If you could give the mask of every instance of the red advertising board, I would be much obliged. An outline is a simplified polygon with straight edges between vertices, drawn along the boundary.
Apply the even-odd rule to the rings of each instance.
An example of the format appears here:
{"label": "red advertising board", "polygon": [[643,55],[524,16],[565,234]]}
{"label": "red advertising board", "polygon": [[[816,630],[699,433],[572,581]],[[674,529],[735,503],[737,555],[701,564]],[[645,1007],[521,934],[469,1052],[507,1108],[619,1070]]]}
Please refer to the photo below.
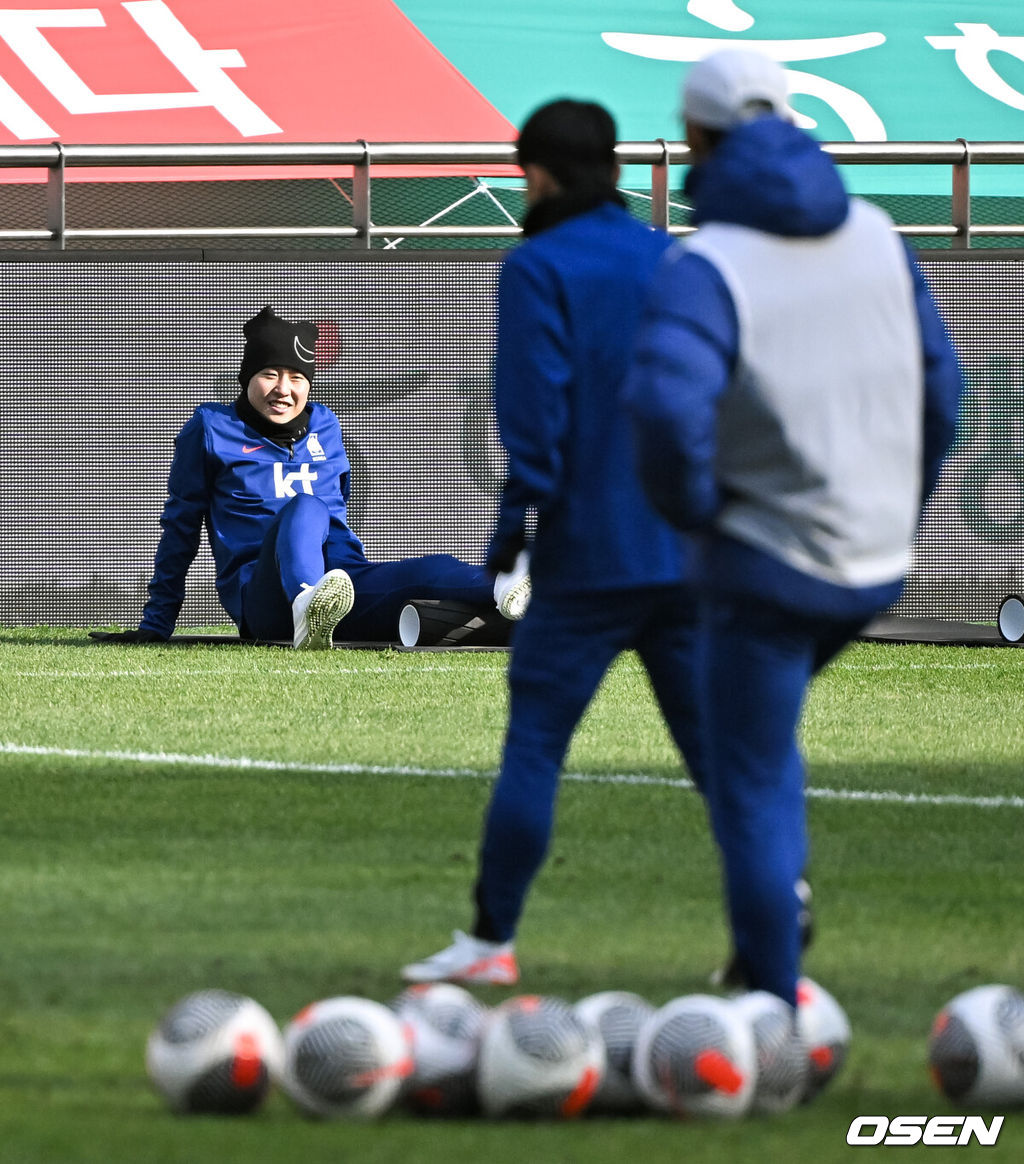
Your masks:
{"label": "red advertising board", "polygon": [[[263,0],[57,0],[53,7],[25,7],[0,4],[0,144],[225,143],[300,143],[426,141],[508,141],[515,129],[389,0],[289,0],[285,4]],[[270,170],[205,167],[174,170],[67,170],[70,180],[337,176],[344,171],[300,167]],[[25,179],[26,173],[5,169],[0,177]]]}

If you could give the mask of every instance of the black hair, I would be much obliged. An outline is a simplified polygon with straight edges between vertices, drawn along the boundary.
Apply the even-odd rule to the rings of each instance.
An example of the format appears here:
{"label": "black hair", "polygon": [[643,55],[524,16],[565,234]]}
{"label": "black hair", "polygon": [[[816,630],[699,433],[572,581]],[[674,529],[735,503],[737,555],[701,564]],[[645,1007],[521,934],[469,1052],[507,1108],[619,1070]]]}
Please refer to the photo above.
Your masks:
{"label": "black hair", "polygon": [[531,164],[543,165],[559,185],[560,191],[545,198],[530,209],[523,223],[524,233],[529,237],[568,218],[588,211],[606,202],[626,204],[616,189],[617,163],[615,152],[617,129],[612,115],[600,104],[561,98],[540,107],[524,123],[517,140],[517,157],[521,167]]}
{"label": "black hair", "polygon": [[615,180],[617,128],[613,117],[604,107],[594,102],[561,99],[549,103],[536,110],[522,126],[517,143],[517,155],[520,166],[535,163],[544,166],[565,190],[601,187],[614,188]]}

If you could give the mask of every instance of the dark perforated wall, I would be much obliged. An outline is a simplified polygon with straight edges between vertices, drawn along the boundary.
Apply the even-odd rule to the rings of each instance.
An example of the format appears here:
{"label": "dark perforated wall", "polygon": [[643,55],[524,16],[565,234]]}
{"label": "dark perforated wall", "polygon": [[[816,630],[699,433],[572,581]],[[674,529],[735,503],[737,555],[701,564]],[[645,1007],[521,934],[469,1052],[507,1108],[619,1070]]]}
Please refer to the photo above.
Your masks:
{"label": "dark perforated wall", "polygon": [[[324,335],[315,395],[338,413],[355,470],[351,519],[371,559],[445,550],[479,562],[493,515],[501,458],[488,401],[497,257],[455,255],[420,258],[403,255],[317,260],[218,261],[99,258],[88,260],[11,259],[0,263],[4,303],[0,331],[7,381],[0,433],[0,624],[136,625],[144,602],[174,434],[200,401],[235,397],[243,321],[266,303],[288,317],[316,319]],[[929,259],[924,264],[961,352],[971,386],[958,442],[917,543],[914,571],[899,614],[991,620],[1003,595],[1024,588],[1020,564],[1024,540],[1024,262],[987,255],[983,260]],[[224,624],[213,588],[211,561],[205,546],[193,567],[179,627]]]}

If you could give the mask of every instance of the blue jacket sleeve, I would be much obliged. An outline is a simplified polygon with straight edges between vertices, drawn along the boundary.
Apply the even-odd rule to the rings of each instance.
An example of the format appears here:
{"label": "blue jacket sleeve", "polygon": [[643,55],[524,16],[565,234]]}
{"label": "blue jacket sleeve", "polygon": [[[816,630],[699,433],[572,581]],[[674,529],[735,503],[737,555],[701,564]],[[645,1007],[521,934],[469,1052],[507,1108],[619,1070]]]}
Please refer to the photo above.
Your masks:
{"label": "blue jacket sleeve", "polygon": [[527,509],[542,509],[558,493],[563,467],[563,446],[569,418],[568,390],[573,375],[565,317],[558,301],[558,283],[551,273],[541,268],[520,250],[506,259],[499,278],[497,340],[494,374],[495,408],[500,438],[508,457],[507,474],[502,493],[497,523],[487,558],[492,567],[507,568],[508,557],[523,545]]}
{"label": "blue jacket sleeve", "polygon": [[922,508],[938,482],[944,458],[954,439],[964,384],[963,377],[956,352],[924,277],[911,249],[906,247],[912,277],[915,301],[920,327],[924,376],[923,449],[922,480]]}
{"label": "blue jacket sleeve", "polygon": [[732,375],[738,349],[738,322],[732,298],[719,272],[704,258],[676,247],[667,253],[652,283],[625,388],[625,403],[630,417],[640,474],[652,505],[671,523],[680,529],[694,529],[711,522],[721,503],[715,475],[718,403]]}
{"label": "blue jacket sleeve", "polygon": [[165,638],[171,635],[184,598],[187,572],[198,551],[203,523],[209,508],[209,489],[206,466],[204,426],[198,411],[184,426],[175,440],[175,450],[168,478],[168,495],[161,518],[162,533],[156,551],[153,576],[149,585],[149,595],[140,626]]}

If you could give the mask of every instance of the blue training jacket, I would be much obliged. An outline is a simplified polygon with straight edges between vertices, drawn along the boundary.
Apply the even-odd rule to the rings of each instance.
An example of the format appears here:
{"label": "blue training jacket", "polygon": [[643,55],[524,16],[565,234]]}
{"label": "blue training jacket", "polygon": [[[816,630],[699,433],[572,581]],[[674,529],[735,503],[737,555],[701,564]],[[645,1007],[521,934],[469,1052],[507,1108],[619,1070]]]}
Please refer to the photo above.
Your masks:
{"label": "blue training jacket", "polygon": [[643,587],[681,582],[689,570],[684,538],[654,511],[642,488],[620,395],[646,290],[671,238],[640,223],[618,204],[609,201],[539,232],[511,252],[503,263],[498,287],[498,330],[494,382],[496,412],[501,439],[508,455],[508,471],[492,546],[522,530],[529,507],[537,508],[537,532],[530,560],[535,594]]}
{"label": "blue training jacket", "polygon": [[[765,546],[731,536],[716,526],[716,518],[737,500],[724,495],[718,471],[724,457],[718,445],[720,413],[728,392],[730,431],[755,474],[769,483],[786,437],[769,403],[749,387],[739,393],[734,378],[745,342],[770,343],[749,319],[745,341],[727,273],[717,266],[714,245],[703,255],[699,228],[692,249],[675,248],[654,278],[625,392],[647,489],[658,507],[677,527],[699,533],[698,574],[705,589],[760,598],[808,615],[844,619],[863,619],[899,598],[904,576],[866,586],[839,584],[798,568]],[[845,227],[852,206],[834,163],[811,137],[779,118],[766,117],[731,131],[703,164],[690,170],[685,191],[694,205],[693,222],[714,232],[722,224],[790,241],[799,253],[803,240],[824,240]],[[955,430],[962,380],[957,358],[919,268],[907,248],[897,248],[906,257],[910,319],[918,325],[896,342],[919,345],[923,394],[918,443],[922,461],[904,476],[920,483],[920,496],[908,498],[923,505],[934,487]],[[810,500],[804,513],[810,542],[813,528],[827,528],[834,514],[812,509]],[[790,297],[784,280],[779,280],[772,291],[783,310]],[[862,292],[847,292],[837,273],[836,293],[848,294],[851,317]],[[768,526],[775,497],[750,497],[751,507],[763,504]],[[769,294],[771,269],[759,272],[761,296]],[[870,448],[862,464],[865,483],[872,474]],[[827,372],[819,387],[824,396],[831,390]],[[877,430],[879,442],[890,439],[883,423]]]}
{"label": "blue training jacket", "polygon": [[184,597],[186,574],[197,552],[204,522],[216,565],[216,586],[222,605],[238,626],[242,617],[242,590],[250,577],[269,527],[285,504],[300,492],[315,495],[327,504],[330,514],[332,542],[347,542],[354,557],[363,558],[362,547],[346,520],[350,467],[337,417],[323,405],[312,403],[308,433],[290,448],[278,446],[242,421],[232,404],[206,403],[199,406],[177,436],[168,481],[168,495],[161,519],[162,531],[141,626],[167,637],[171,634]]}

